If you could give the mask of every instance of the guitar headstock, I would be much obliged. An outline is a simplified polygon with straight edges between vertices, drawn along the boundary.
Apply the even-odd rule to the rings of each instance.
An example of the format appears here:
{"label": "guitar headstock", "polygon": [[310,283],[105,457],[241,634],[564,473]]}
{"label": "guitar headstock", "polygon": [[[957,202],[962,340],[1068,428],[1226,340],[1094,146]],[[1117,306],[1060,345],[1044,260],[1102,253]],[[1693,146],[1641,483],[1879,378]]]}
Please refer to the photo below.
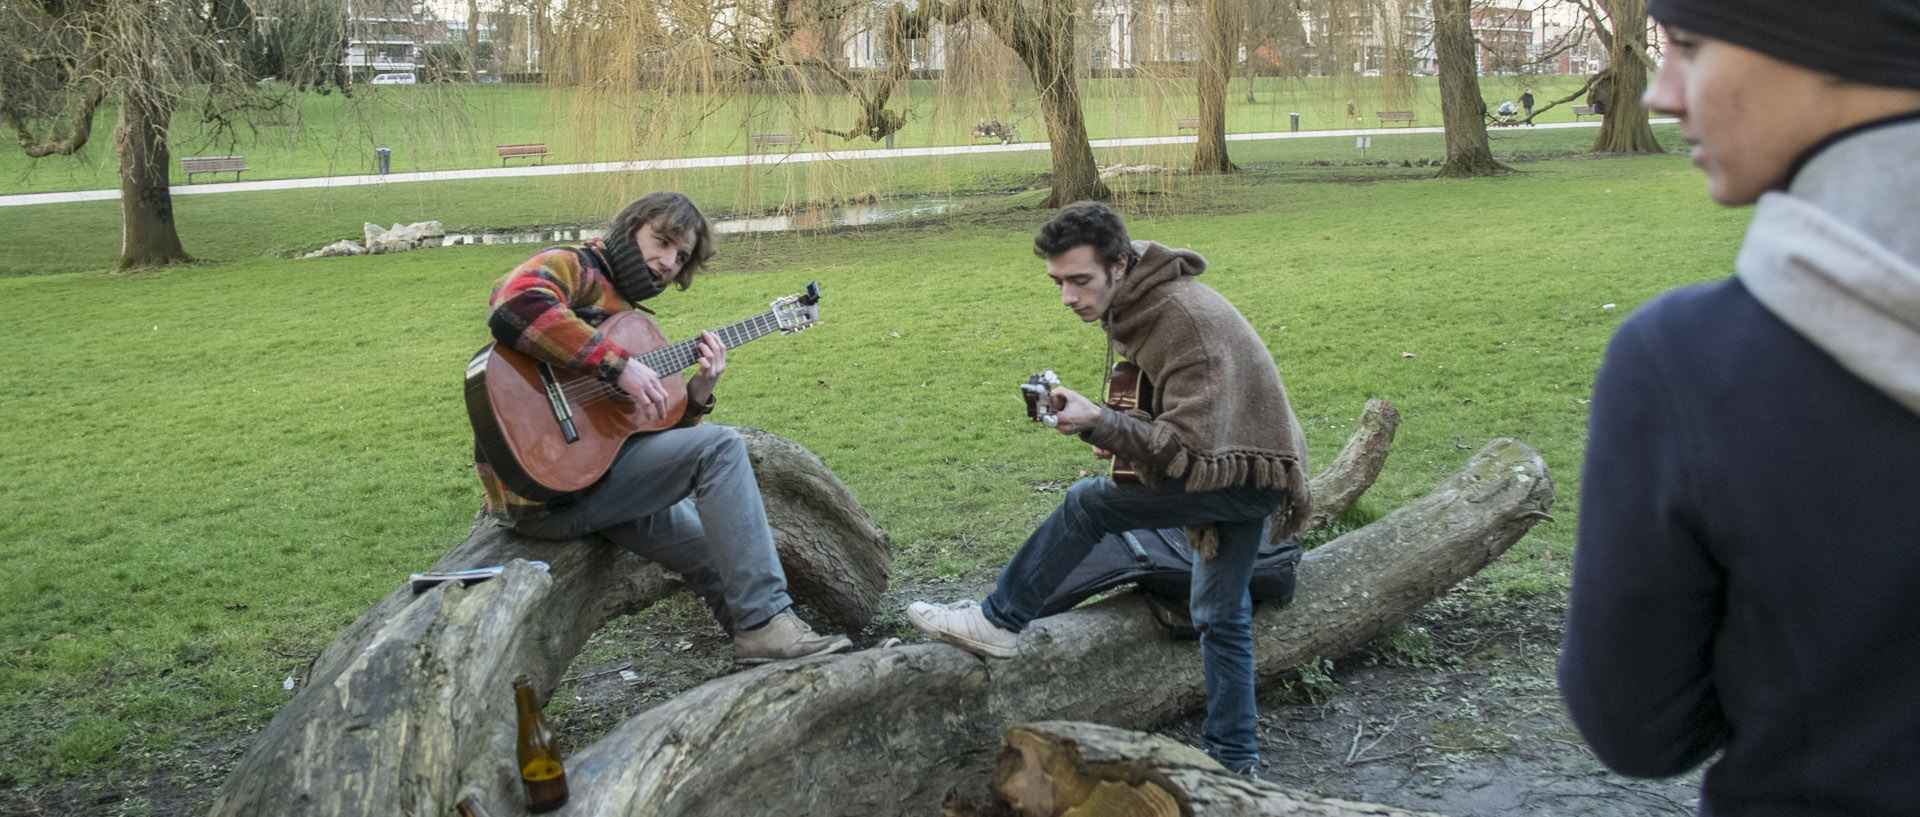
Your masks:
{"label": "guitar headstock", "polygon": [[781,297],[770,304],[778,327],[782,334],[790,334],[801,331],[820,320],[818,305],[821,296],[818,282],[809,282],[805,292]]}
{"label": "guitar headstock", "polygon": [[1060,386],[1060,381],[1054,370],[1046,370],[1028,378],[1027,382],[1020,385],[1021,396],[1025,402],[1029,419],[1043,424],[1051,428],[1057,425],[1057,408],[1051,391]]}

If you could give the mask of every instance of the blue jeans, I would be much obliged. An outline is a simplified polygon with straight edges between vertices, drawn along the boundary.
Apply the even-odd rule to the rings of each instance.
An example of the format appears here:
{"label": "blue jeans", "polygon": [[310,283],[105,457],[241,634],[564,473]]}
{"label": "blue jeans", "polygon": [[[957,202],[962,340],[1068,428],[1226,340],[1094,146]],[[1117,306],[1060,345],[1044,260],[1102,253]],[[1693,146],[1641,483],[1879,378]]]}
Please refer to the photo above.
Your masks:
{"label": "blue jeans", "polygon": [[792,604],[744,441],[728,427],[705,423],[696,426],[637,436],[627,441],[602,479],[576,502],[540,519],[516,523],[515,530],[530,536],[561,541],[594,533],[677,574],[706,602],[726,632],[759,627]]}
{"label": "blue jeans", "polygon": [[1034,619],[1048,597],[1106,534],[1142,528],[1167,528],[1214,522],[1219,533],[1220,549],[1213,559],[1196,561],[1192,579],[1190,613],[1200,641],[1207,696],[1203,736],[1207,753],[1231,771],[1246,771],[1258,762],[1249,581],[1257,552],[1265,534],[1268,516],[1287,498],[1285,490],[1238,486],[1207,492],[1187,493],[1184,479],[1165,480],[1157,486],[1123,485],[1104,477],[1079,481],[1069,489],[1061,506],[1028,538],[1002,572],[995,591],[982,602],[984,617],[1000,628],[1019,633]]}

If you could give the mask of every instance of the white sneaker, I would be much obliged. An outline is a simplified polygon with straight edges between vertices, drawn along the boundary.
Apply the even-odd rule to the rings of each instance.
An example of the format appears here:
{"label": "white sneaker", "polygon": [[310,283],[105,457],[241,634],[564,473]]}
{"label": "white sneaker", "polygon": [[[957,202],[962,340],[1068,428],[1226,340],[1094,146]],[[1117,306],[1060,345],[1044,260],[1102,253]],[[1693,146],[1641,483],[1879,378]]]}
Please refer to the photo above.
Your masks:
{"label": "white sneaker", "polygon": [[987,620],[977,602],[969,600],[943,605],[937,605],[924,602],[913,602],[908,609],[909,620],[922,631],[941,640],[985,657],[1006,659],[1016,656],[1018,634],[1000,628]]}

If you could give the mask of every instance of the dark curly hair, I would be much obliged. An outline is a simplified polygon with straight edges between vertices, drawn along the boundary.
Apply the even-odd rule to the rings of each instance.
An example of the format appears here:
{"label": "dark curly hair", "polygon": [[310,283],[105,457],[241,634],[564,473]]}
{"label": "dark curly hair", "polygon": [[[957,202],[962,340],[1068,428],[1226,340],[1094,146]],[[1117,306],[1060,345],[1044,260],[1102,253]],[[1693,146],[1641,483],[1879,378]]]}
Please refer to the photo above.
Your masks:
{"label": "dark curly hair", "polygon": [[1035,254],[1042,258],[1051,258],[1083,245],[1092,247],[1103,266],[1110,268],[1126,262],[1132,255],[1130,240],[1124,224],[1117,213],[1100,203],[1083,201],[1067,205],[1052,219],[1041,227],[1035,238]]}
{"label": "dark curly hair", "polygon": [[689,287],[692,279],[716,253],[709,222],[688,196],[677,192],[653,192],[642,196],[626,206],[612,219],[609,236],[632,236],[642,225],[653,224],[664,233],[693,236],[695,246],[673,280],[682,291]]}

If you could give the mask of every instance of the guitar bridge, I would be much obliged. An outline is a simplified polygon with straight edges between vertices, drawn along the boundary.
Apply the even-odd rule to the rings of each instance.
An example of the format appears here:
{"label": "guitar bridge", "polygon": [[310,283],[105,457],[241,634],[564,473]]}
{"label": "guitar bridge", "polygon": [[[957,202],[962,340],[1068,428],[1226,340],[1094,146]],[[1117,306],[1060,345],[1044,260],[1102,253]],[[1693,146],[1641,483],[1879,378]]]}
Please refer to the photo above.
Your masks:
{"label": "guitar bridge", "polygon": [[572,412],[559,383],[548,363],[540,362],[535,366],[550,403],[550,407],[567,443],[571,444],[577,442],[580,438],[572,420]]}

